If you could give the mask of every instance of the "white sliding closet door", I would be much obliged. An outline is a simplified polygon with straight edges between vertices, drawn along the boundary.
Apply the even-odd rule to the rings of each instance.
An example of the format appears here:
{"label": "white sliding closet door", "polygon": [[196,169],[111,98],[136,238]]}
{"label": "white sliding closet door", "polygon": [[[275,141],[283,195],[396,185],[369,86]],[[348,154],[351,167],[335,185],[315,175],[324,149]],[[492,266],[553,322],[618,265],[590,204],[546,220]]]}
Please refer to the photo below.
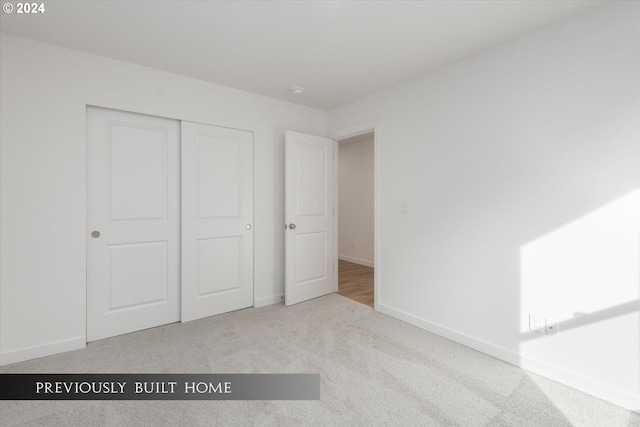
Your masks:
{"label": "white sliding closet door", "polygon": [[87,342],[174,322],[180,320],[179,283],[179,121],[112,110],[89,107],[87,113]]}
{"label": "white sliding closet door", "polygon": [[253,306],[253,132],[188,122],[182,122],[182,310],[182,322]]}

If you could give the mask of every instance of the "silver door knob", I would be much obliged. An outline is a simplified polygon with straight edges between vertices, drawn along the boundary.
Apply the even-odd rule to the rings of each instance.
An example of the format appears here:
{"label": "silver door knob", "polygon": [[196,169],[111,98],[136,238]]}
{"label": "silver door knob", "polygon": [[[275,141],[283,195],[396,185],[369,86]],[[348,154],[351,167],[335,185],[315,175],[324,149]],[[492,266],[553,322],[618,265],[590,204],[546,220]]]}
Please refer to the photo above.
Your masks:
{"label": "silver door knob", "polygon": [[246,224],[245,227],[247,230],[251,230],[252,226],[251,224]]}
{"label": "silver door knob", "polygon": [[91,233],[91,237],[94,238],[99,238],[100,236],[100,232],[98,231],[92,231]]}
{"label": "silver door knob", "polygon": [[290,223],[288,227],[290,228],[288,229],[295,229],[296,227],[297,226],[293,223]]}

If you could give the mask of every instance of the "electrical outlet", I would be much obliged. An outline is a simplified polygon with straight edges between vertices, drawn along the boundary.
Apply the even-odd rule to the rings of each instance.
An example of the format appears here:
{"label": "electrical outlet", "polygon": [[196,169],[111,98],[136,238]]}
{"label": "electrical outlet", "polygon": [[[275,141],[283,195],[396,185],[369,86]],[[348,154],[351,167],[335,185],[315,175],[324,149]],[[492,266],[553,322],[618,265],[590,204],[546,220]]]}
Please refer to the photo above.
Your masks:
{"label": "electrical outlet", "polygon": [[355,249],[355,242],[351,242],[350,244],[350,248],[353,249]]}
{"label": "electrical outlet", "polygon": [[401,214],[408,215],[409,211],[408,204],[407,202],[401,202]]}
{"label": "electrical outlet", "polygon": [[547,318],[546,321],[546,334],[551,336],[558,337],[560,332],[559,328],[559,324],[558,320],[549,318]]}
{"label": "electrical outlet", "polygon": [[529,317],[529,327],[530,331],[535,332],[541,334],[545,334],[546,325],[545,324],[545,319],[543,316],[536,314],[530,314]]}
{"label": "electrical outlet", "polygon": [[275,280],[276,278],[276,270],[271,270],[270,273],[270,277],[269,275],[270,280]]}

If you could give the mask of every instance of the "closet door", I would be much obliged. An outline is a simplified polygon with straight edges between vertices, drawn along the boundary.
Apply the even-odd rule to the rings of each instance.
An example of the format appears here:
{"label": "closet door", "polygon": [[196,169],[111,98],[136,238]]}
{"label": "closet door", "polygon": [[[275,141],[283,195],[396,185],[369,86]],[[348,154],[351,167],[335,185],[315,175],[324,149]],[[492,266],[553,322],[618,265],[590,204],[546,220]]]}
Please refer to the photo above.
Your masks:
{"label": "closet door", "polygon": [[181,131],[182,195],[182,322],[253,306],[253,132],[182,121]]}
{"label": "closet door", "polygon": [[119,111],[89,107],[87,113],[87,342],[174,322],[180,320],[179,285],[179,121]]}

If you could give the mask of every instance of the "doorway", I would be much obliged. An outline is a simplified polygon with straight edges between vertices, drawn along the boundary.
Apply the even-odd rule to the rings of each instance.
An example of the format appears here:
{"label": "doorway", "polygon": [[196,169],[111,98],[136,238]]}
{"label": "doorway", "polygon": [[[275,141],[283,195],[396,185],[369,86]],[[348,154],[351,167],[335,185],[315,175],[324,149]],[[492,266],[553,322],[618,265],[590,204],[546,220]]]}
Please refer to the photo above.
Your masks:
{"label": "doorway", "polygon": [[374,308],[375,294],[374,290],[375,262],[374,215],[374,203],[375,135],[373,130],[365,133],[339,140],[338,145],[338,263],[338,294]]}

